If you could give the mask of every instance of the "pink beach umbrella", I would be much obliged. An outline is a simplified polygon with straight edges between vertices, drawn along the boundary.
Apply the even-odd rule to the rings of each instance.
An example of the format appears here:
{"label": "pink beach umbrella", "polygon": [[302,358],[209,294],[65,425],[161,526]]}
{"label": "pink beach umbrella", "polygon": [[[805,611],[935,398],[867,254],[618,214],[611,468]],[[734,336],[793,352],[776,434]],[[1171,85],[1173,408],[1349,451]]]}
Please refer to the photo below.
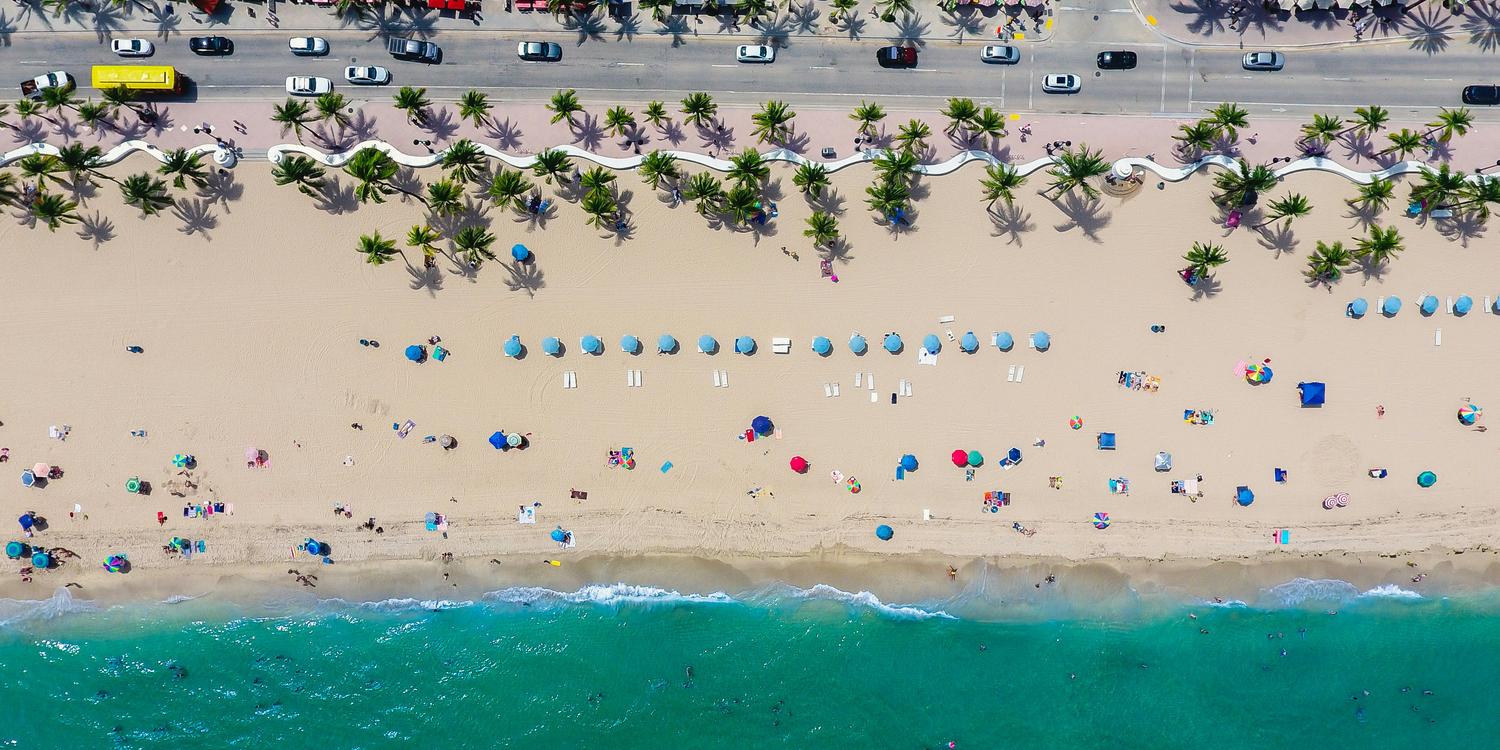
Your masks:
{"label": "pink beach umbrella", "polygon": [[33,476],[40,478],[45,478],[49,476],[51,468],[46,462],[37,462],[32,468]]}
{"label": "pink beach umbrella", "polygon": [[804,458],[800,456],[794,456],[790,461],[790,468],[795,472],[800,474],[806,472],[809,467],[809,462]]}

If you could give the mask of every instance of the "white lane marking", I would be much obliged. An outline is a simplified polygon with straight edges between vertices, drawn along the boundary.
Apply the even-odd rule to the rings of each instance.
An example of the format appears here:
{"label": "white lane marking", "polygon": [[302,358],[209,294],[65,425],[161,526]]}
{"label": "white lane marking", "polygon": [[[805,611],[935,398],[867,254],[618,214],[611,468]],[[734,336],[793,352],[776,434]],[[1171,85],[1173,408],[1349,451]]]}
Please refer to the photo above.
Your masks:
{"label": "white lane marking", "polygon": [[1328,81],[1337,81],[1346,82],[1354,80],[1349,77],[1323,77],[1323,80]]}
{"label": "white lane marking", "polygon": [[1195,79],[1197,75],[1196,68],[1196,49],[1190,51],[1188,78],[1188,83],[1187,96],[1188,108],[1192,110],[1193,101],[1192,97],[1194,88]]}
{"label": "white lane marking", "polygon": [[23,60],[18,62],[20,64],[47,64],[48,61],[44,60]]}
{"label": "white lane marking", "polygon": [[832,66],[809,66],[809,70],[835,70],[836,68]]}
{"label": "white lane marking", "polygon": [[632,62],[616,62],[614,65],[622,67],[635,67],[644,66],[646,63]]}
{"label": "white lane marking", "polygon": [[1455,79],[1451,78],[1423,78],[1422,80],[1425,82],[1451,82]]}
{"label": "white lane marking", "polygon": [[733,68],[738,67],[737,65],[725,64],[712,64],[711,67],[718,68]]}
{"label": "white lane marking", "polygon": [[[1327,102],[1305,103],[1263,102],[1247,99],[1238,99],[1237,103],[1244,105],[1253,105],[1280,108],[1294,107],[1319,108],[1345,107],[1350,108],[1368,106],[1363,103],[1337,103]],[[1386,109],[1426,109],[1433,110],[1444,108],[1439,105],[1387,104]],[[1204,101],[1190,102],[1190,104],[1219,104],[1222,100],[1206,100]],[[1284,109],[1276,109],[1275,111],[1284,111]]]}
{"label": "white lane marking", "polygon": [[1133,11],[1135,10],[1127,8],[1123,9],[1115,8],[1117,9],[1109,9],[1109,13],[1124,13],[1126,14],[1135,12]]}
{"label": "white lane marking", "polygon": [[1167,89],[1168,67],[1167,56],[1163,54],[1162,61],[1161,86],[1161,102],[1158,110],[1166,110],[1166,95]]}

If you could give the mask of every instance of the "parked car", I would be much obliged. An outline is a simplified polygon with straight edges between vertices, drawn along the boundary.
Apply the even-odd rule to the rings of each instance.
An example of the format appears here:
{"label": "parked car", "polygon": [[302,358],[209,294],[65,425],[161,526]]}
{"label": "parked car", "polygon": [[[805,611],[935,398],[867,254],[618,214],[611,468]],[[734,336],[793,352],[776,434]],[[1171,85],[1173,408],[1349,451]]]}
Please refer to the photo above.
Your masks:
{"label": "parked car", "polygon": [[1076,74],[1050,74],[1043,77],[1042,88],[1045,93],[1064,94],[1078,93],[1081,89],[1081,80]]}
{"label": "parked car", "polygon": [[1259,71],[1280,71],[1285,65],[1285,56],[1281,52],[1260,51],[1258,52],[1249,52],[1244,55],[1241,66],[1246,70]]}
{"label": "parked car", "polygon": [[148,57],[154,54],[155,48],[150,40],[136,38],[134,39],[111,39],[111,50],[117,55],[123,57]]}
{"label": "parked car", "polygon": [[225,36],[205,36],[203,37],[190,37],[189,42],[189,48],[193,53],[201,55],[228,55],[233,53],[233,42]]}
{"label": "parked car", "polygon": [[1132,51],[1105,51],[1098,54],[1096,58],[1097,68],[1104,70],[1124,70],[1133,69],[1137,66],[1138,58],[1136,53]]}
{"label": "parked car", "polygon": [[441,62],[442,52],[436,43],[403,38],[390,38],[387,47],[388,51],[394,58],[405,61],[436,63]]}
{"label": "parked car", "polygon": [[1015,64],[1019,63],[1021,55],[1018,47],[1007,45],[987,45],[981,48],[980,58],[982,62],[993,64]]}
{"label": "parked car", "polygon": [[392,77],[389,69],[379,66],[347,66],[345,70],[345,78],[348,83],[359,85],[384,85],[390,83]]}
{"label": "parked car", "polygon": [[329,53],[329,44],[326,39],[319,37],[294,37],[289,40],[289,48],[292,54],[300,56],[322,56]]}
{"label": "parked car", "polygon": [[1465,87],[1462,92],[1462,100],[1464,104],[1485,105],[1495,105],[1500,104],[1500,86],[1494,85],[1471,85]]}
{"label": "parked car", "polygon": [[562,55],[562,49],[559,44],[552,42],[523,42],[518,43],[517,54],[520,59],[530,61],[554,62],[560,60]]}
{"label": "parked car", "polygon": [[891,45],[879,49],[876,54],[877,62],[881,67],[894,68],[908,68],[916,66],[918,61],[918,52],[914,47]]}
{"label": "parked car", "polygon": [[64,71],[54,71],[20,82],[20,89],[22,96],[31,99],[39,99],[43,90],[59,88],[71,89],[75,88],[75,82],[72,76]]}
{"label": "parked car", "polygon": [[768,45],[739,45],[736,51],[736,60],[741,63],[772,63],[775,59],[775,49]]}
{"label": "parked car", "polygon": [[332,83],[329,78],[304,76],[293,76],[286,78],[285,89],[288,94],[300,96],[316,96],[332,92]]}

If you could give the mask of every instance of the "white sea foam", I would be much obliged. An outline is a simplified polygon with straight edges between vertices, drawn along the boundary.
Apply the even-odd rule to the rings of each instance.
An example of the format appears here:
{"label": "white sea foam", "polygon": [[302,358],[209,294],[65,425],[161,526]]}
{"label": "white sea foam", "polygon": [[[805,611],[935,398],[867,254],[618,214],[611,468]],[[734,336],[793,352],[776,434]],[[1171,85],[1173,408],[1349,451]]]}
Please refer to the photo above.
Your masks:
{"label": "white sea foam", "polygon": [[601,605],[663,603],[734,603],[735,599],[722,591],[705,594],[684,594],[677,591],[648,586],[615,583],[611,584],[592,584],[572,592],[563,592],[541,587],[514,587],[486,593],[482,598],[485,602],[499,603],[528,604],[542,602],[591,603]]}
{"label": "white sea foam", "polygon": [[1394,584],[1384,584],[1363,592],[1360,596],[1364,598],[1384,598],[1414,600],[1425,598],[1420,594],[1400,587]]}
{"label": "white sea foam", "polygon": [[824,600],[841,602],[853,606],[867,608],[880,614],[900,619],[911,619],[922,620],[934,618],[958,619],[943,610],[930,610],[912,605],[896,605],[883,603],[876,595],[868,591],[851,593],[826,584],[817,584],[810,588],[787,587],[780,592],[784,595],[793,598]]}
{"label": "white sea foam", "polygon": [[456,601],[443,599],[431,600],[420,600],[413,598],[389,598],[384,600],[367,602],[360,602],[356,604],[359,608],[381,612],[390,613],[412,611],[441,611],[466,608],[474,605],[473,601]]}
{"label": "white sea foam", "polygon": [[173,605],[197,599],[205,595],[204,594],[194,595],[176,594],[178,595],[173,595],[161,601],[162,604]]}
{"label": "white sea foam", "polygon": [[1308,603],[1345,603],[1361,599],[1384,599],[1421,600],[1422,595],[1394,584],[1384,584],[1362,592],[1352,583],[1338,579],[1315,579],[1297,578],[1266,590],[1265,602],[1271,605],[1282,607],[1296,607]]}
{"label": "white sea foam", "polygon": [[63,587],[56,589],[50,598],[41,600],[0,599],[0,627],[12,627],[26,622],[52,620],[70,614],[97,611],[98,607],[91,602],[75,599],[70,589]]}

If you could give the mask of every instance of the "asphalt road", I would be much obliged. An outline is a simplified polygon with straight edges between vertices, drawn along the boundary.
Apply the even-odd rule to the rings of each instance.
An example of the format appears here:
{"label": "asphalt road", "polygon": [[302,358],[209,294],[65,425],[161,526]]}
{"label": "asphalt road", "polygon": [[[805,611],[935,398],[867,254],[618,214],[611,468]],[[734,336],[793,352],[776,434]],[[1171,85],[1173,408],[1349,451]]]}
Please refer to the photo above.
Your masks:
{"label": "asphalt road", "polygon": [[[174,65],[196,83],[198,99],[227,98],[282,99],[287,75],[321,75],[352,97],[385,94],[343,83],[342,68],[350,64],[379,64],[394,71],[393,85],[426,86],[434,99],[450,99],[473,87],[507,100],[545,100],[558,88],[576,88],[586,103],[680,98],[686,91],[711,91],[720,102],[754,104],[776,97],[799,107],[847,108],[862,99],[878,100],[889,108],[934,109],[950,96],[967,96],[1005,111],[1166,115],[1196,113],[1221,101],[1238,101],[1257,114],[1281,113],[1303,119],[1313,110],[1381,104],[1396,113],[1424,117],[1441,106],[1458,106],[1461,87],[1495,71],[1495,54],[1457,43],[1436,56],[1412,49],[1409,41],[1290,51],[1285,71],[1255,74],[1240,69],[1240,51],[1185,48],[1161,41],[1129,14],[1107,11],[1124,0],[1095,0],[1094,7],[1060,10],[1052,40],[1022,44],[1023,60],[1016,66],[986,65],[978,59],[983,40],[927,39],[915,69],[879,69],[873,53],[890,39],[788,36],[773,65],[736,64],[733,47],[751,38],[640,35],[632,40],[592,39],[579,43],[579,33],[438,32],[431,38],[443,46],[445,58],[440,66],[395,61],[384,52],[384,40],[367,31],[330,31],[331,54],[322,58],[294,58],[286,48],[287,32],[234,31],[235,54],[221,59],[190,54],[184,34],[157,41],[158,52],[149,62]],[[0,53],[0,79],[16,81],[51,69],[67,69],[87,88],[88,65],[121,63],[93,33],[15,32]],[[527,64],[515,58],[515,42],[522,38],[548,38],[564,44],[563,61]],[[1134,49],[1141,58],[1135,71],[1097,71],[1093,59],[1100,50]],[[1048,95],[1039,89],[1042,75],[1057,72],[1076,73],[1085,80],[1077,95]],[[1483,111],[1482,119],[1500,119],[1500,111]]]}

